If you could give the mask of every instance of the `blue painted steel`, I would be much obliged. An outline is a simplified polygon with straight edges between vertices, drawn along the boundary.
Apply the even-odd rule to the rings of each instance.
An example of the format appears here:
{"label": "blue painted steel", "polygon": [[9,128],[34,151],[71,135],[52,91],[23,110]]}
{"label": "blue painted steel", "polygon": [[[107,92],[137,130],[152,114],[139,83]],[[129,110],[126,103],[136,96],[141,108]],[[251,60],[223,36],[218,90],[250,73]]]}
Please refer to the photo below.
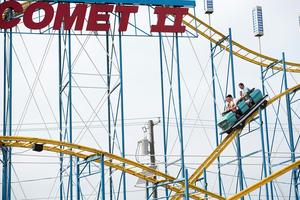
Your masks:
{"label": "blue painted steel", "polygon": [[[8,58],[7,55],[7,34],[8,34],[6,30],[4,32],[4,72],[3,99],[3,135],[6,136],[8,130],[8,135],[11,136],[12,134],[12,29],[10,29],[9,34],[9,49]],[[9,200],[11,199],[11,159],[12,161],[11,152],[11,147],[2,147],[3,159],[2,182],[2,199]],[[6,95],[7,92],[7,97]]]}
{"label": "blue painted steel", "polygon": [[182,177],[184,177],[185,169],[184,158],[184,154],[183,137],[183,132],[182,119],[182,115],[181,98],[181,93],[180,76],[180,70],[179,53],[178,35],[178,33],[175,33],[176,45],[177,64],[177,66],[178,90],[179,115],[180,130],[179,135],[180,139],[181,153],[181,163]]}
{"label": "blue painted steel", "polygon": [[[162,44],[162,37],[160,32],[159,35],[159,40],[160,58],[160,69],[161,87],[161,91],[162,109],[162,117],[163,129],[163,133],[164,151],[164,162],[165,174],[167,174],[167,147],[166,132],[165,128],[166,124],[165,119],[165,114],[164,99],[164,95],[163,72],[163,61]],[[166,187],[165,190],[166,200],[168,200],[168,190]]]}
{"label": "blue painted steel", "polygon": [[76,195],[78,200],[80,199],[80,166],[78,165],[79,161],[79,157],[76,157]]}
{"label": "blue painted steel", "polygon": [[146,184],[146,200],[150,199],[149,193],[148,182],[147,180],[145,186]]}
{"label": "blue painted steel", "polygon": [[[241,153],[240,139],[240,135],[239,133],[236,139],[237,145],[238,167],[239,171],[238,175],[239,181],[240,191],[242,191],[244,187],[243,186],[243,172],[242,168]],[[233,95],[234,99],[236,97],[235,92],[235,80],[234,73],[233,56],[232,43],[232,39],[231,28],[229,28],[229,34],[230,52],[230,58],[232,78]],[[242,197],[241,200],[244,200],[244,197]]]}
{"label": "blue painted steel", "polygon": [[[253,155],[262,151],[260,150],[253,152],[241,157],[240,159],[242,159]],[[221,167],[225,166],[238,160],[238,158],[236,159],[234,159],[225,163],[219,166]]]}
{"label": "blue painted steel", "polygon": [[[266,146],[268,154],[268,164],[270,167],[271,161],[271,155],[270,151],[269,136],[268,126],[267,115],[267,108],[264,109],[265,124],[266,140]],[[263,77],[263,66],[261,66],[261,71],[262,89],[262,95],[265,96],[264,75]],[[273,181],[270,181],[270,194],[271,200],[273,200]],[[271,169],[269,166],[268,174],[271,175],[272,173]],[[261,49],[260,36],[259,39],[259,44],[260,52],[261,54]],[[266,196],[267,194],[267,199],[269,199],[269,195],[267,191]],[[263,163],[266,165],[266,162]],[[262,128],[262,126],[259,127]],[[263,154],[265,154],[264,152]]]}
{"label": "blue painted steel", "polygon": [[[93,3],[101,3],[106,4],[104,3],[122,4],[126,4],[145,5],[152,5],[163,6],[167,5],[172,6],[178,6],[195,7],[196,5],[196,4],[195,0],[56,0],[55,2],[71,2],[78,3],[76,2]],[[53,2],[55,1],[53,0],[42,0],[45,1],[49,2]]]}
{"label": "blue painted steel", "polygon": [[[295,162],[295,150],[293,132],[293,127],[291,114],[290,99],[289,94],[286,94],[286,98],[287,112],[288,120],[289,134],[290,144],[291,158],[292,162]],[[295,197],[296,200],[299,200],[299,195],[298,197],[299,192],[298,191],[297,178],[296,169],[293,169],[292,172],[292,176],[293,180],[292,181],[294,185]],[[287,90],[288,89],[286,72],[285,57],[284,53],[282,53],[283,59],[282,58],[283,64],[283,70],[284,80],[285,90]]]}
{"label": "blue painted steel", "polygon": [[[122,32],[119,32],[119,50],[120,70],[119,68],[120,74],[120,93],[121,103],[120,101],[121,107],[121,120],[122,144],[122,157],[126,158],[125,157],[125,140],[124,123],[124,108],[123,101],[124,103],[123,96],[123,71],[122,54]],[[122,172],[123,182],[123,199],[126,200],[126,179],[125,172]],[[124,162],[123,167],[125,167],[125,163]],[[120,12],[119,14],[119,20],[120,18]]]}
{"label": "blue painted steel", "polygon": [[[262,165],[264,177],[265,179],[268,175],[267,174],[266,162],[265,151],[265,146],[264,137],[263,130],[262,119],[262,115],[261,108],[259,108],[259,118],[261,123],[260,124],[261,141],[262,149],[262,155],[263,161]],[[266,192],[266,198],[267,200],[269,199],[268,184],[268,183],[265,184]]]}
{"label": "blue painted steel", "polygon": [[189,200],[189,186],[188,175],[188,171],[189,170],[185,169],[185,177],[184,175],[185,179],[185,199],[188,200]]}
{"label": "blue painted steel", "polygon": [[[111,74],[110,63],[110,59],[109,52],[110,54],[109,47],[109,31],[107,31],[106,34],[106,51],[107,55],[106,57],[107,61],[106,65],[107,63],[107,106],[108,120],[107,124],[108,130],[108,139],[109,153],[112,153],[112,147],[111,142],[112,144],[111,129],[111,109],[110,111],[111,103],[110,95],[111,79]],[[110,200],[114,199],[112,193],[113,195],[112,189],[113,185],[112,176],[112,169],[113,168],[109,167],[109,192]],[[112,162],[112,160],[108,161],[111,162]],[[108,23],[107,21],[106,23]]]}
{"label": "blue painted steel", "polygon": [[[240,138],[240,134],[238,134],[238,136],[236,138],[237,153],[238,161],[238,177],[240,189],[240,191],[242,191],[244,187],[243,186],[243,175],[242,162],[241,151]],[[241,200],[244,200],[244,197],[241,197]]]}
{"label": "blue painted steel", "polygon": [[[59,56],[58,55],[59,59],[59,127],[60,125],[59,132],[59,137],[61,142],[62,140],[62,134],[63,130],[62,123],[63,118],[62,117],[62,108],[63,110],[62,103],[62,70],[61,47],[62,47],[61,43],[61,39],[62,35],[61,34],[61,30],[59,30],[58,48]],[[60,200],[64,199],[63,198],[63,194],[62,193],[63,189],[62,180],[63,160],[63,155],[64,154],[60,153]],[[62,146],[59,147],[62,148]]]}
{"label": "blue painted steel", "polygon": [[[12,90],[13,92],[12,85],[12,47],[13,49],[12,40],[12,29],[10,29],[9,36],[10,34],[9,41],[9,83],[9,102],[8,100],[9,106],[9,112],[8,110],[9,118],[9,136],[12,136]],[[8,150],[8,161],[9,159],[8,166],[8,188],[7,192],[8,200],[12,199],[11,198],[11,164],[12,160],[11,151],[11,147],[9,147]],[[12,10],[9,11],[12,12]]]}
{"label": "blue painted steel", "polygon": [[234,71],[233,56],[232,43],[232,39],[231,28],[229,28],[229,35],[230,51],[230,57],[231,69],[232,79],[233,95],[234,99],[236,97],[235,90],[235,80]]}
{"label": "blue painted steel", "polygon": [[104,166],[105,168],[104,161],[104,156],[102,153],[101,160],[101,186],[102,200],[105,200],[105,181]]}
{"label": "blue painted steel", "polygon": [[[217,122],[217,112],[216,97],[215,80],[215,71],[214,62],[213,58],[214,58],[213,48],[214,50],[217,45],[215,45],[215,47],[212,47],[212,42],[210,42],[211,56],[210,54],[211,59],[212,75],[212,83],[213,89],[214,107],[214,117],[215,131],[216,143],[216,147],[218,147],[219,143],[219,139]],[[219,195],[222,196],[221,178],[220,163],[220,157],[217,158],[218,164],[218,179],[219,191]]]}
{"label": "blue painted steel", "polygon": [[[68,63],[68,67],[69,77],[68,75],[69,81],[69,90],[68,99],[69,117],[69,142],[72,143],[72,70],[71,53],[71,40],[70,29],[68,32],[68,48],[69,52]],[[74,199],[73,198],[73,167],[72,156],[70,156],[70,175],[69,173],[70,179],[69,178],[70,184],[69,182],[70,189],[70,200]]]}
{"label": "blue painted steel", "polygon": [[[7,126],[6,119],[7,118],[6,111],[7,106],[6,104],[7,100],[6,99],[6,93],[7,87],[6,89],[7,73],[7,61],[6,48],[7,36],[6,38],[7,32],[6,28],[5,30],[4,28],[4,68],[3,66],[4,71],[3,76],[4,74],[3,81],[4,79],[3,88],[3,136],[6,136],[6,124]],[[2,146],[3,161],[2,180],[2,199],[6,199],[7,195],[7,169],[8,171],[7,162],[7,149],[3,147]]]}
{"label": "blue painted steel", "polygon": [[[204,189],[207,190],[207,181],[206,168],[203,168],[204,182]],[[209,196],[207,194],[206,193],[204,196],[205,198]]]}

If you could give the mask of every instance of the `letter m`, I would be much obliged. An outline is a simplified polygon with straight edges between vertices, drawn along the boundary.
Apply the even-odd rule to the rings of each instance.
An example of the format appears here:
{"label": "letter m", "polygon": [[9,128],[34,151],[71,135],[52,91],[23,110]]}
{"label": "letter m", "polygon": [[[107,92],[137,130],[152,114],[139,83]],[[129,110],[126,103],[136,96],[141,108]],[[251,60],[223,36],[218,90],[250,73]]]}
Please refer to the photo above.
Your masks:
{"label": "letter m", "polygon": [[60,4],[58,4],[58,6],[54,24],[53,29],[55,30],[59,30],[61,27],[62,22],[64,22],[64,30],[70,30],[72,26],[74,23],[75,19],[77,19],[76,21],[75,30],[82,30],[86,12],[87,6],[86,4],[77,4],[71,16],[70,15],[70,4],[66,4],[62,3]]}

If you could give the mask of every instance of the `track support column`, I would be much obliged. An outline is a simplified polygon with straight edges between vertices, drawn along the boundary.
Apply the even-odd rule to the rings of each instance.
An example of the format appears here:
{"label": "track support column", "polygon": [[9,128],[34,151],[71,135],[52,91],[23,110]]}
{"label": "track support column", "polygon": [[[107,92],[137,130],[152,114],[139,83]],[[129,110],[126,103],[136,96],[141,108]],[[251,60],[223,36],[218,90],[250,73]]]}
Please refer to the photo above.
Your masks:
{"label": "track support column", "polygon": [[[287,115],[288,119],[288,126],[290,143],[291,159],[292,163],[294,163],[296,159],[295,158],[295,146],[294,142],[292,118],[291,115],[290,98],[289,94],[286,94]],[[294,186],[295,198],[297,200],[299,200],[299,194],[297,180],[298,179],[297,174],[297,168],[296,168],[292,170],[292,182]],[[285,55],[286,54],[282,53],[283,58],[282,60],[283,64],[283,68],[284,80],[285,90],[288,90],[287,78],[286,71],[285,59]]]}

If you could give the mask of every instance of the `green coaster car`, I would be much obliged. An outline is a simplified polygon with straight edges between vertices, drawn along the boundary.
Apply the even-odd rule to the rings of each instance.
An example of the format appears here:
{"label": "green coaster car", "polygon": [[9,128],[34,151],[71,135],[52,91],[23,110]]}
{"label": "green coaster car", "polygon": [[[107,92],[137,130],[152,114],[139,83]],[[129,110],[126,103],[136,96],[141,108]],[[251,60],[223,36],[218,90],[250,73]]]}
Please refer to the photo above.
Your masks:
{"label": "green coaster car", "polygon": [[259,89],[255,89],[253,88],[250,92],[249,97],[250,95],[250,100],[253,105],[249,110],[249,108],[247,104],[244,100],[240,101],[237,106],[241,111],[243,115],[238,119],[237,118],[232,111],[229,111],[223,114],[221,118],[219,119],[217,123],[218,127],[222,129],[222,131],[220,134],[226,133],[230,133],[234,128],[240,129],[244,127],[245,123],[245,120],[256,110],[260,107],[264,109],[267,103],[267,100],[265,100],[267,96],[267,95],[263,97],[261,92]]}

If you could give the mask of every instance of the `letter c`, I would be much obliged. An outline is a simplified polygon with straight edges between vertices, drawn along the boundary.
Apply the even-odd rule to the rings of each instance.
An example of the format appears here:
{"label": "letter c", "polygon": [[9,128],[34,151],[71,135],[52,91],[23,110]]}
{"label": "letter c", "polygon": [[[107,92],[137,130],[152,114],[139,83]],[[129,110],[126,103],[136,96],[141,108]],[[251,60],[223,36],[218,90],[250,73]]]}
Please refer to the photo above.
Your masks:
{"label": "letter c", "polygon": [[19,2],[15,1],[7,1],[0,4],[0,15],[1,13],[0,20],[0,28],[4,29],[8,29],[13,27],[17,25],[20,21],[21,19],[19,18],[17,19],[12,17],[10,21],[4,21],[2,17],[5,10],[9,8],[13,9],[15,13],[16,12],[23,12],[23,10],[22,6]]}

